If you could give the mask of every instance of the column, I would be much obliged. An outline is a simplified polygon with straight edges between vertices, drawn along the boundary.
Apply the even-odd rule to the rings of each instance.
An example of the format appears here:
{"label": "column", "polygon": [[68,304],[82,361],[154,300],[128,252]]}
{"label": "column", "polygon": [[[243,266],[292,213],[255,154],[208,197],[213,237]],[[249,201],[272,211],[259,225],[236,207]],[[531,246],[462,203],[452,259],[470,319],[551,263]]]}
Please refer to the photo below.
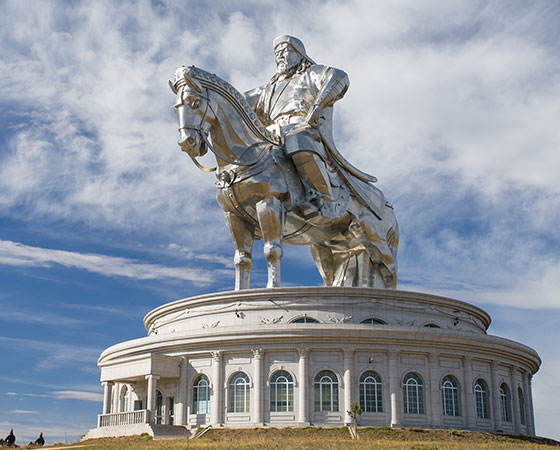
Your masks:
{"label": "column", "polygon": [[101,383],[104,389],[103,398],[103,405],[102,414],[110,414],[111,412],[111,398],[113,382],[110,382],[106,381]]}
{"label": "column", "polygon": [[145,377],[148,382],[147,391],[147,404],[146,409],[148,410],[149,420],[150,423],[154,423],[155,419],[155,401],[157,381],[160,377],[155,375],[150,374]]}
{"label": "column", "polygon": [[254,424],[262,426],[263,424],[263,395],[262,391],[263,381],[262,371],[263,361],[263,353],[262,349],[253,349],[253,373],[254,383],[252,396],[253,420]]}
{"label": "column", "polygon": [[344,363],[344,377],[343,375],[344,383],[344,420],[347,425],[352,423],[352,418],[348,412],[351,408],[352,394],[353,372],[353,361],[354,349],[350,348],[343,349]]}
{"label": "column", "polygon": [[517,434],[521,434],[521,429],[520,414],[519,407],[520,409],[518,390],[517,376],[518,372],[518,366],[513,365],[510,370],[510,380],[512,399],[512,408],[514,428],[514,432]]}
{"label": "column", "polygon": [[529,414],[527,418],[527,421],[530,426],[530,435],[535,436],[536,434],[535,424],[534,417],[534,410],[532,392],[532,374],[528,373],[527,384],[528,384],[528,388],[526,396],[526,401],[528,402],[529,410]]}
{"label": "column", "polygon": [[465,356],[463,361],[464,377],[464,390],[463,388],[464,396],[464,402],[466,410],[465,412],[466,420],[466,427],[469,429],[474,429],[476,422],[475,414],[474,395],[473,385],[472,364],[472,358],[469,356]]}
{"label": "column", "polygon": [[430,382],[429,391],[431,410],[431,425],[435,428],[441,427],[443,422],[442,399],[440,384],[439,354],[435,352],[429,354],[428,358],[429,362],[429,370]]}
{"label": "column", "polygon": [[493,409],[494,431],[502,431],[501,409],[500,398],[500,388],[498,374],[498,363],[495,361],[491,361],[491,377],[492,389],[491,394]]}
{"label": "column", "polygon": [[308,398],[308,357],[310,352],[310,348],[298,348],[299,355],[298,376],[298,421],[299,425],[309,425],[309,416],[308,407],[309,403]]}
{"label": "column", "polygon": [[177,393],[175,404],[175,419],[174,424],[180,426],[184,426],[188,424],[188,418],[186,413],[187,399],[187,378],[188,358],[183,357],[179,366],[180,370]]}
{"label": "column", "polygon": [[223,390],[222,374],[223,352],[219,351],[212,352],[212,387],[210,411],[210,423],[214,426],[221,426],[222,420],[222,396]]}
{"label": "column", "polygon": [[398,392],[400,384],[399,369],[399,365],[398,361],[399,355],[397,350],[390,350],[388,353],[388,363],[389,385],[391,404],[391,428],[402,427],[400,418],[398,400]]}
{"label": "column", "polygon": [[121,383],[117,383],[113,385],[111,397],[111,411],[115,413],[119,411],[118,402],[119,398],[119,394],[121,387]]}

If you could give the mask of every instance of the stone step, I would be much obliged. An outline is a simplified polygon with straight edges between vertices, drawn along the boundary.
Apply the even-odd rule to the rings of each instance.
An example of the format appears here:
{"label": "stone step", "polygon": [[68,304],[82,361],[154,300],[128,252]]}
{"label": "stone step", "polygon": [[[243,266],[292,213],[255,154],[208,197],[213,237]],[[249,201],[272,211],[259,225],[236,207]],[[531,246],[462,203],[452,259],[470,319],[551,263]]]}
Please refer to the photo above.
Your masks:
{"label": "stone step", "polygon": [[176,439],[187,439],[191,434],[184,426],[162,425],[150,424],[150,428],[152,429],[153,433],[153,437],[155,440]]}

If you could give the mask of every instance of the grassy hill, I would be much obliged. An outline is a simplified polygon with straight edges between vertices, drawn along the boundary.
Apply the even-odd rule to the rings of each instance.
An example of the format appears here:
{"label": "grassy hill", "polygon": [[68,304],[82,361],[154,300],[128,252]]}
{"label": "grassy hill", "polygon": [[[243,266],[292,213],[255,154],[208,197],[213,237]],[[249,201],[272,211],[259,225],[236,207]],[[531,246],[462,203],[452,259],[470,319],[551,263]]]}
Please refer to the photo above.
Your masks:
{"label": "grassy hill", "polygon": [[347,428],[310,428],[270,428],[248,429],[213,429],[197,440],[152,441],[149,436],[138,436],[123,438],[98,439],[76,443],[76,449],[87,450],[165,450],[208,449],[214,450],[239,449],[249,449],[260,450],[267,449],[289,450],[320,449],[324,450],[335,449],[364,449],[449,450],[481,449],[494,450],[549,449],[560,447],[560,443],[551,439],[498,435],[476,432],[449,430],[431,430],[416,428],[401,429],[379,428],[359,428],[360,441],[352,440]]}

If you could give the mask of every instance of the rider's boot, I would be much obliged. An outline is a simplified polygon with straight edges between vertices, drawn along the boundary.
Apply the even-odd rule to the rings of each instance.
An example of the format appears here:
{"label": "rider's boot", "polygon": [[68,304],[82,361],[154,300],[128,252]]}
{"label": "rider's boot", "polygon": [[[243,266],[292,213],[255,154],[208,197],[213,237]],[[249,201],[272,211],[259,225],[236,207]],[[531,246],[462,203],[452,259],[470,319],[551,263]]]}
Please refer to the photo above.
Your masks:
{"label": "rider's boot", "polygon": [[306,189],[306,201],[300,207],[300,211],[303,217],[310,222],[319,225],[326,225],[332,223],[335,216],[329,178],[325,163],[318,155],[312,152],[301,151],[291,155],[293,161]]}

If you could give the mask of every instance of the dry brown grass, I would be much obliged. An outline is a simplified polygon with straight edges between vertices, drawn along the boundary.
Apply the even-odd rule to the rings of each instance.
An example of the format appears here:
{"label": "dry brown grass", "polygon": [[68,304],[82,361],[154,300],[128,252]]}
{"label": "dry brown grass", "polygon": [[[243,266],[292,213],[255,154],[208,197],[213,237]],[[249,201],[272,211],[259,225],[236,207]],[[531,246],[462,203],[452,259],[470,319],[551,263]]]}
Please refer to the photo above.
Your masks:
{"label": "dry brown grass", "polygon": [[210,431],[200,439],[190,440],[154,441],[145,436],[101,439],[86,441],[78,444],[83,450],[196,450],[200,449],[219,450],[235,449],[260,450],[266,449],[289,450],[376,449],[401,450],[455,450],[476,449],[499,450],[548,449],[560,446],[556,441],[539,438],[535,439],[464,431],[446,430],[368,428],[359,428],[360,441],[352,441],[347,428],[318,428],[310,427],[306,428],[215,429]]}

